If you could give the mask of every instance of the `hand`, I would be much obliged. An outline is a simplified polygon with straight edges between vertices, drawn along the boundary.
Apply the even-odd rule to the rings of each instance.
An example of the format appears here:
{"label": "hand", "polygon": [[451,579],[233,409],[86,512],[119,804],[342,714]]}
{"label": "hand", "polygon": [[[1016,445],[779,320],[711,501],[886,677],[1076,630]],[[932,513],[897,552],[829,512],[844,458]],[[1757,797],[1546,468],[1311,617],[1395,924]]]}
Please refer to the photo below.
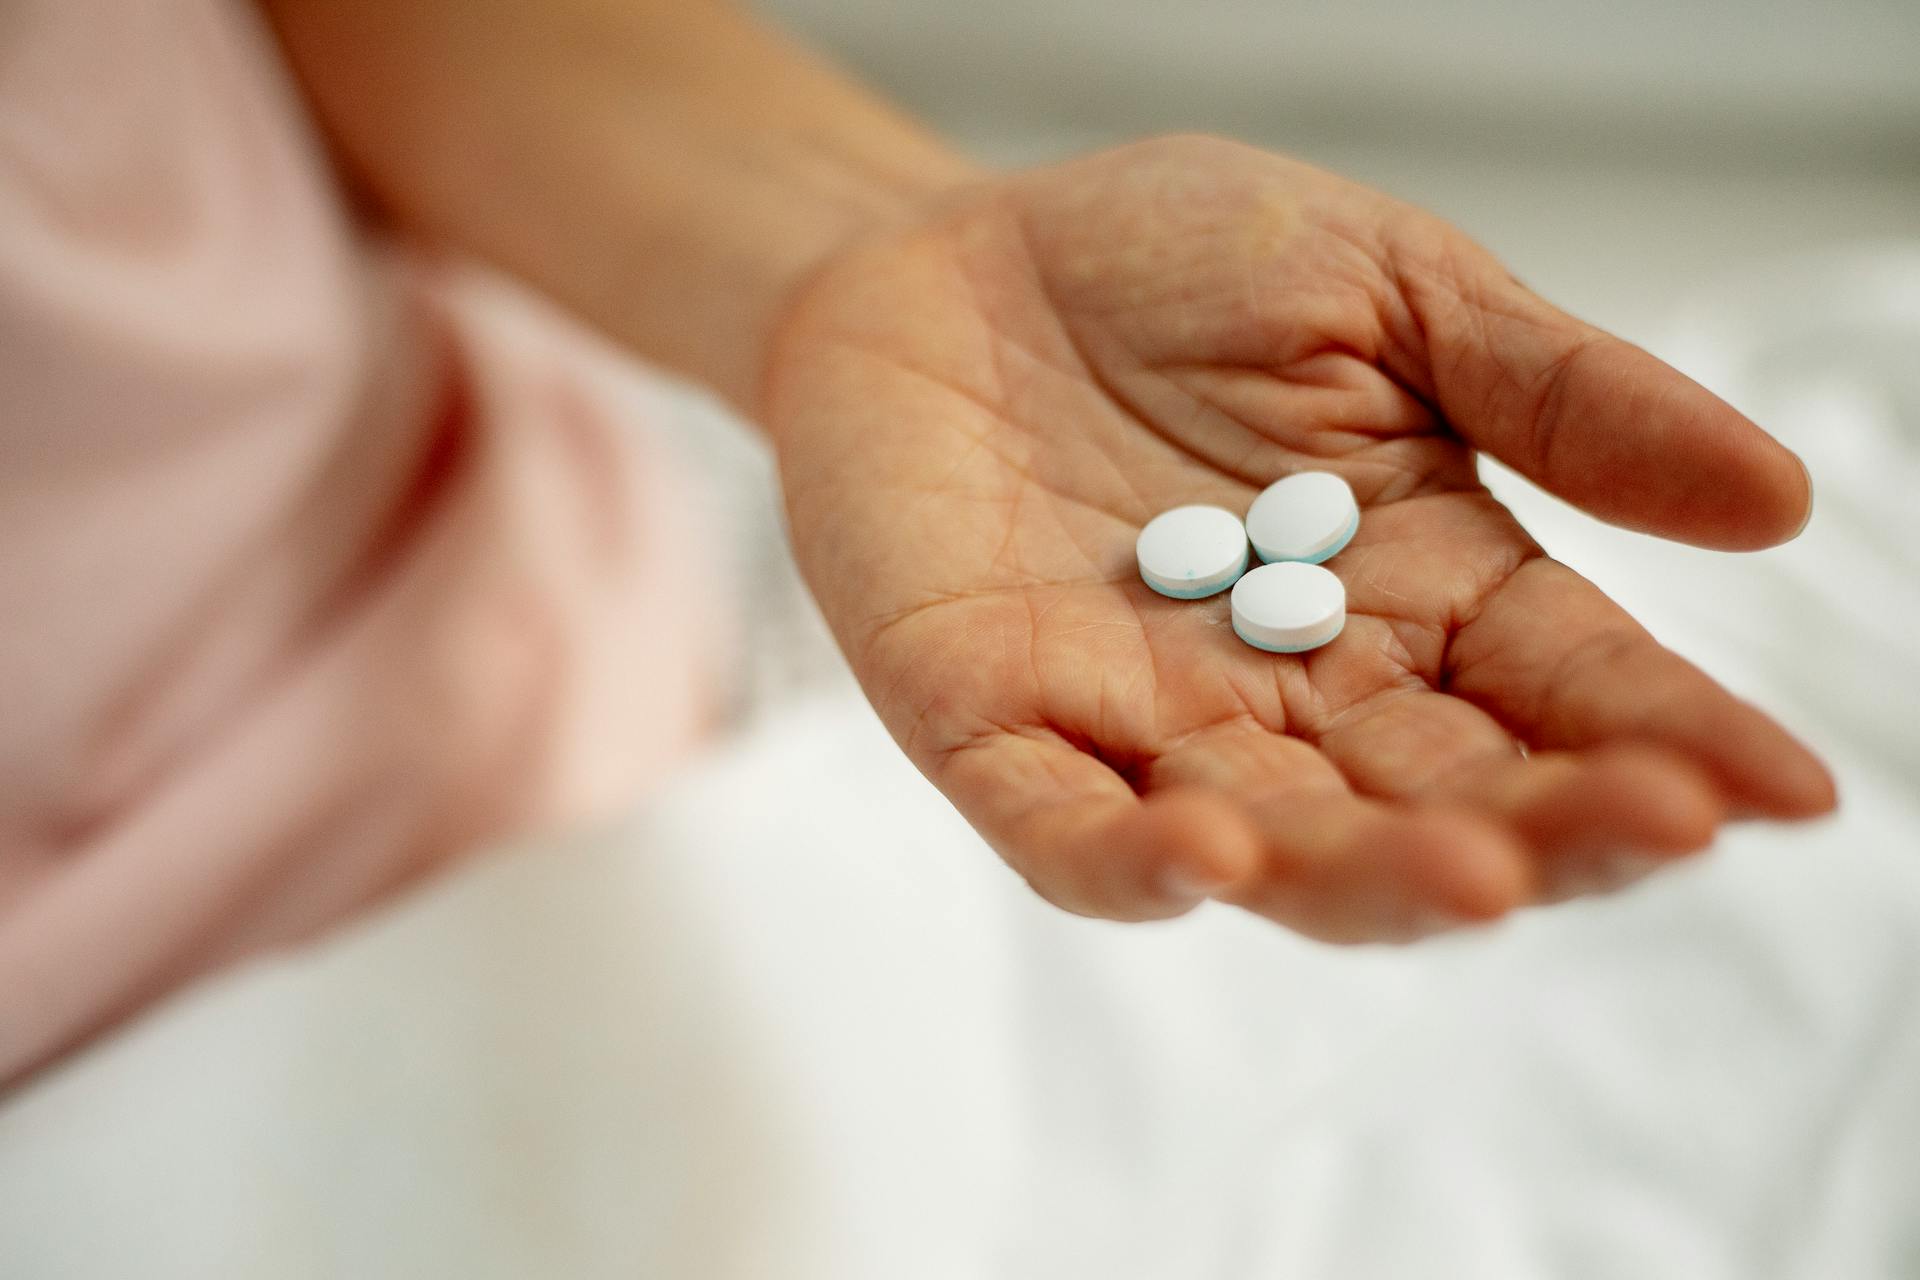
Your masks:
{"label": "hand", "polygon": [[[1704,847],[1729,816],[1805,817],[1829,811],[1835,795],[1822,765],[1771,721],[1660,645],[1595,587],[1546,555],[1477,481],[1474,451],[1485,450],[1576,505],[1618,524],[1715,548],[1759,548],[1794,536],[1812,496],[1799,460],[1727,406],[1645,353],[1564,315],[1530,294],[1481,249],[1430,215],[1303,165],[1218,139],[1155,140],[964,191],[916,226],[850,246],[811,280],[786,314],[767,370],[764,416],[777,443],[798,559],[859,679],[905,752],[1040,894],[1074,912],[1130,920],[1176,915],[1212,895],[1331,941],[1400,938],[1503,911]],[[1360,535],[1329,565],[1346,583],[1350,620],[1337,641],[1305,656],[1276,656],[1244,646],[1227,626],[1227,596],[1189,604],[1154,595],[1135,576],[1133,538],[1148,518],[1176,504],[1211,501],[1238,513],[1273,478],[1310,467],[1344,475],[1364,506]]]}

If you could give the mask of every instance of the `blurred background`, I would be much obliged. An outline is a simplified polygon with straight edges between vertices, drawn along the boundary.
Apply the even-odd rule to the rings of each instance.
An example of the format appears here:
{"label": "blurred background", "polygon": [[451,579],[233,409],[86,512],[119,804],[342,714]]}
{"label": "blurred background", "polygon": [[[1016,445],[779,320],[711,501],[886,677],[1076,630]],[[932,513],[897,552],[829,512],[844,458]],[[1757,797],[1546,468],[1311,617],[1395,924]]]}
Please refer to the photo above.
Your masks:
{"label": "blurred background", "polygon": [[1835,5],[1638,0],[1598,7],[1571,3],[1317,3],[980,0],[960,7],[923,0],[774,0],[762,6],[985,157],[1010,164],[1034,163],[1169,128],[1219,131],[1298,155],[1435,210],[1497,249],[1524,279],[1599,322],[1648,336],[1682,295],[1797,252],[1914,235],[1920,164],[1920,7],[1898,0],[1847,0]]}
{"label": "blurred background", "polygon": [[1171,926],[1126,929],[1065,917],[1034,902],[891,748],[850,685],[784,559],[766,459],[712,401],[664,383],[646,392],[645,415],[683,449],[736,538],[734,588],[781,611],[737,656],[730,735],[683,783],[615,828],[498,854],[328,942],[193,991],[0,1111],[0,1238],[20,1275],[876,1277],[1892,1277],[1920,1275],[1920,522],[1920,9],[1911,0],[1260,4],[1250,0],[776,0],[766,11],[993,162],[1031,164],[1150,131],[1205,128],[1286,150],[1424,205],[1467,228],[1540,292],[1693,372],[1809,458],[1819,509],[1801,541],[1755,557],[1714,557],[1603,529],[1500,472],[1488,476],[1552,552],[1598,580],[1669,642],[1806,734],[1839,766],[1843,813],[1811,829],[1735,831],[1708,860],[1623,893],[1407,951],[1328,951],[1212,907]]}

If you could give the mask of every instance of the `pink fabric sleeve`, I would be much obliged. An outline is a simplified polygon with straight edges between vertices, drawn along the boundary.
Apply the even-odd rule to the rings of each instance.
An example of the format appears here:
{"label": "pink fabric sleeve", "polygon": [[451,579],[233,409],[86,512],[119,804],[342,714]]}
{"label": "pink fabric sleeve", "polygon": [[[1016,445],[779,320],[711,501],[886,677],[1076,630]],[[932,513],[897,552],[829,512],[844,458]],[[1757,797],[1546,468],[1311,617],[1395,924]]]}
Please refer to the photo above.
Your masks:
{"label": "pink fabric sleeve", "polygon": [[347,212],[269,39],[246,6],[211,0],[133,6],[19,0],[0,13],[0,785],[0,1083],[23,1073],[212,966],[303,938],[494,836],[586,816],[628,799],[688,747],[704,717],[702,586],[687,569],[693,529],[667,469],[630,423],[633,374],[618,359],[506,288],[448,266],[413,263],[377,246]]}

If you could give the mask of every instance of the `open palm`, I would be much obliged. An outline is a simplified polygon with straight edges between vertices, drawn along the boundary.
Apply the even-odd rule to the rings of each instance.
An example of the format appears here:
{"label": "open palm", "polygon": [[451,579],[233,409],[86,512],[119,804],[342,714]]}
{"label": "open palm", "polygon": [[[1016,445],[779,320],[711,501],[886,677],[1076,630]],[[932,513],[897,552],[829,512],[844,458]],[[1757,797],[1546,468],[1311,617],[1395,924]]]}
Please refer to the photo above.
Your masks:
{"label": "open palm", "polygon": [[[1595,514],[1637,528],[1728,550],[1770,545],[1800,528],[1811,496],[1798,460],[1722,403],[1649,356],[1547,307],[1456,231],[1417,210],[1296,163],[1213,138],[1147,142],[966,192],[919,225],[848,249],[808,286],[780,330],[767,396],[800,564],[867,692],[904,750],[1040,893],[1073,911],[1125,919],[1172,915],[1215,895],[1325,939],[1399,938],[1596,883],[1603,874],[1703,847],[1729,815],[1812,816],[1834,802],[1825,770],[1773,723],[1659,645],[1591,585],[1547,556],[1477,481],[1474,450],[1482,448]],[[1332,645],[1299,657],[1263,653],[1233,636],[1226,597],[1184,604],[1151,593],[1132,567],[1136,531],[1166,507],[1208,501],[1238,512],[1271,480],[1302,468],[1347,478],[1364,506],[1359,536],[1329,565],[1346,583],[1350,621]]]}

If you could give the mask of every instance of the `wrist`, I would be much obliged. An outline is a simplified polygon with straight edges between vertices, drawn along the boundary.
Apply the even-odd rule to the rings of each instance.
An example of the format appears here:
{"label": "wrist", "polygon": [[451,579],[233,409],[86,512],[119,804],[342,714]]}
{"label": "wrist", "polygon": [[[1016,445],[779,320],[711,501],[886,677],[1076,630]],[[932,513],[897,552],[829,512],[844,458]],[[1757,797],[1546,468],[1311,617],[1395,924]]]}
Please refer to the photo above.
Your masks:
{"label": "wrist", "polygon": [[467,250],[524,279],[650,361],[707,385],[751,417],[771,332],[792,291],[840,248],[877,228],[905,223],[936,191],[973,177],[972,166],[804,49],[724,0],[556,0],[552,4],[422,5],[274,0],[275,24],[342,161],[385,217],[414,233]]}
{"label": "wrist", "polygon": [[743,316],[731,374],[708,379],[747,418],[766,428],[766,380],[784,322],[810,284],[839,258],[862,245],[904,231],[927,220],[956,194],[986,180],[990,173],[933,139],[901,125],[892,138],[810,138],[796,145],[792,138],[766,138],[767,154],[747,161],[777,180],[765,199],[781,231],[761,247],[753,315]]}

